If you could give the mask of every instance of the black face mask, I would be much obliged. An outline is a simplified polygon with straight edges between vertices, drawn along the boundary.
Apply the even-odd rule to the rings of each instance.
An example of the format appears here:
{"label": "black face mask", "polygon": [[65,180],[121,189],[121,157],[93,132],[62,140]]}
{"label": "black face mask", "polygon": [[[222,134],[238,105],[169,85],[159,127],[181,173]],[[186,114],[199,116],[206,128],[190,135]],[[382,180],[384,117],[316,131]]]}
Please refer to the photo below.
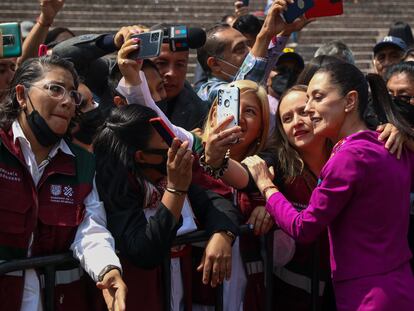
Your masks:
{"label": "black face mask", "polygon": [[97,130],[103,123],[105,119],[101,109],[98,107],[94,109],[84,113],[80,116],[79,129],[73,136],[81,142],[85,144],[90,145],[95,137]]}
{"label": "black face mask", "polygon": [[401,100],[397,97],[393,97],[393,102],[397,111],[401,114],[401,116],[407,120],[411,126],[414,126],[414,105],[411,105],[411,104]]}
{"label": "black face mask", "polygon": [[143,151],[146,153],[161,155],[163,157],[162,162],[158,164],[140,163],[138,164],[140,168],[150,168],[155,170],[162,174],[162,175],[167,176],[167,169],[168,153],[168,149],[149,149]]}
{"label": "black face mask", "polygon": [[49,147],[55,145],[64,135],[59,135],[53,132],[48,125],[44,119],[34,107],[29,96],[27,95],[33,110],[28,116],[26,113],[26,117],[28,124],[37,140],[41,145],[45,147]]}

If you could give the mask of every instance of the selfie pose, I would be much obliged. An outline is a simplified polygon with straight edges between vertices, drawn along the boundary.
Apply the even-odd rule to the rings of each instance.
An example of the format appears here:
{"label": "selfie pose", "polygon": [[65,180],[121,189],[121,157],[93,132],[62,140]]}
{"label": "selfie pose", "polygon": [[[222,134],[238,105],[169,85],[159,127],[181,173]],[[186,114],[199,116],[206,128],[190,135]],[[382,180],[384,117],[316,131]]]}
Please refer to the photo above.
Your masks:
{"label": "selfie pose", "polygon": [[[414,303],[414,279],[409,263],[411,256],[407,241],[409,214],[409,196],[413,183],[412,179],[414,171],[414,153],[404,149],[399,160],[388,152],[378,138],[379,133],[368,130],[362,118],[368,99],[368,85],[364,75],[353,65],[345,63],[324,66],[312,78],[307,91],[308,99],[306,110],[310,115],[313,122],[315,134],[329,139],[335,143],[331,157],[322,170],[318,181],[318,185],[312,194],[308,208],[298,212],[286,199],[272,182],[273,174],[259,157],[249,158],[246,162],[258,187],[267,200],[266,208],[280,227],[297,241],[312,242],[327,226],[330,240],[330,257],[333,282],[338,310],[411,310]],[[388,95],[377,85],[383,80],[372,74],[368,79],[371,89],[378,91],[373,93],[373,100],[387,105]],[[413,138],[412,129],[401,127],[404,133]]]}

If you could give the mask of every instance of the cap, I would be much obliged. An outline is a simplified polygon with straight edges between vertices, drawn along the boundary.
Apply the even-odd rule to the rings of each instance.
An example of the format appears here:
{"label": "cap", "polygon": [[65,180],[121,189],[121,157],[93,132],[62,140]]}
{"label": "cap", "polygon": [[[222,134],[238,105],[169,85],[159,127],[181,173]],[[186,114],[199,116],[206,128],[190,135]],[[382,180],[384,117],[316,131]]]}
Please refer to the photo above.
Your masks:
{"label": "cap", "polygon": [[291,48],[286,48],[282,51],[284,52],[279,58],[276,64],[277,66],[281,61],[286,60],[292,60],[296,61],[300,68],[303,69],[305,65],[304,62],[303,58]]}
{"label": "cap", "polygon": [[403,51],[407,50],[407,46],[405,42],[400,38],[392,36],[386,36],[379,42],[375,45],[374,50],[373,48],[374,55],[378,53],[380,49],[381,49],[388,46],[393,46]]}
{"label": "cap", "polygon": [[21,27],[21,31],[23,39],[24,38],[26,38],[35,24],[33,21],[25,20],[20,23]]}

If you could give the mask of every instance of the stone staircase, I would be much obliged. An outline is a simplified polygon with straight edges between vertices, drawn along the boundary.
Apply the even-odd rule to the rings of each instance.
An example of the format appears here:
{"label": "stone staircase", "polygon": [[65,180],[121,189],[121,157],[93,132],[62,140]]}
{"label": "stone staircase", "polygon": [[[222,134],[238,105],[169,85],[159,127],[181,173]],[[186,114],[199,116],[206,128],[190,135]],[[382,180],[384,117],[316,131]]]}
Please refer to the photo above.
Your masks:
{"label": "stone staircase", "polygon": [[[223,15],[232,13],[234,0],[188,0],[120,0],[116,1],[108,0],[67,0],[64,9],[60,12],[55,21],[55,26],[61,26],[69,28],[78,34],[91,33],[114,32],[123,25],[142,24],[150,26],[159,22],[184,24],[193,26],[206,27],[221,19]],[[369,71],[371,62],[371,51],[376,41],[386,34],[389,26],[393,21],[402,20],[407,22],[414,26],[414,0],[361,0],[355,4],[353,0],[345,0],[345,14],[339,17],[321,18],[307,26],[299,35],[299,44],[297,49],[308,61],[321,43],[336,39],[342,40],[352,48],[359,67],[364,70]],[[38,14],[39,10],[38,0],[23,0],[19,1],[3,0],[0,4],[0,22],[28,20],[34,20]],[[251,11],[263,10],[266,0],[251,0]],[[191,53],[191,60],[189,74],[190,79],[194,68],[195,53]]]}

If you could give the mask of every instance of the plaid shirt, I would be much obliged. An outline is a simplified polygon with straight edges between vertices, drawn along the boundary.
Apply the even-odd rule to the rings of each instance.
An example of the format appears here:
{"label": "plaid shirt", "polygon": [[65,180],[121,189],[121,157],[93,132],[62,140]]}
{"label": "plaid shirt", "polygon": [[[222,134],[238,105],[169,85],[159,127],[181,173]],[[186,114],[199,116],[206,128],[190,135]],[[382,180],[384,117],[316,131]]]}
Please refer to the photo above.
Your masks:
{"label": "plaid shirt", "polygon": [[[250,80],[261,84],[265,83],[270,72],[275,65],[279,57],[283,54],[283,50],[289,37],[274,37],[270,43],[267,57],[265,58],[256,57],[250,53],[246,57],[239,70],[232,81],[243,80]],[[220,87],[228,83],[228,82],[215,77],[210,77],[206,83],[202,84],[197,94],[201,99],[212,103],[216,97]]]}

